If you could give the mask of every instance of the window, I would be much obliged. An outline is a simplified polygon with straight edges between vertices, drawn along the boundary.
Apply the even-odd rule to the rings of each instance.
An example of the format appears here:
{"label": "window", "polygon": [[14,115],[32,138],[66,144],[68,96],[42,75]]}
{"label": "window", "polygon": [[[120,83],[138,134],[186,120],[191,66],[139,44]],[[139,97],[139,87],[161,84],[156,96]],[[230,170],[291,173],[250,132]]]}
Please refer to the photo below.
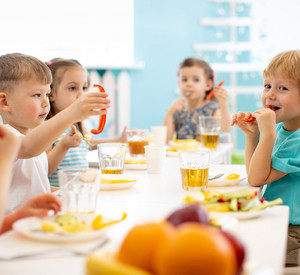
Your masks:
{"label": "window", "polygon": [[1,25],[0,46],[0,54],[19,52],[32,55],[37,57],[43,61],[47,61],[55,57],[72,58],[77,59],[88,68],[131,66],[134,62],[134,12],[133,14],[134,5],[133,0],[53,0],[49,1],[29,0],[10,0],[0,4],[1,8],[0,27]]}

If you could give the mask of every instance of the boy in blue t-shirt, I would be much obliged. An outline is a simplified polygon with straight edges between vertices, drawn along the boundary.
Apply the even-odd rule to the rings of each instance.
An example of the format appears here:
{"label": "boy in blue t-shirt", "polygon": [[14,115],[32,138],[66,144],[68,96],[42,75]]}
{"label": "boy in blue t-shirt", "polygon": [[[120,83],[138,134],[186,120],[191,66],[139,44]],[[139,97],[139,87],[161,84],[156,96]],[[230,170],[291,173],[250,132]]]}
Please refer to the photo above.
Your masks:
{"label": "boy in blue t-shirt", "polygon": [[263,108],[256,111],[252,114],[249,112],[239,112],[233,115],[231,125],[235,124],[246,134],[245,162],[248,175],[248,181],[251,186],[267,186],[263,195],[267,200],[272,200],[280,197],[283,201],[284,205],[288,205],[290,209],[288,240],[287,248],[286,265],[291,266],[297,265],[298,253],[300,246],[300,201],[299,197],[300,191],[300,112],[300,50],[294,50],[281,53],[274,57],[268,66],[263,72],[264,84],[264,89],[261,97]]}

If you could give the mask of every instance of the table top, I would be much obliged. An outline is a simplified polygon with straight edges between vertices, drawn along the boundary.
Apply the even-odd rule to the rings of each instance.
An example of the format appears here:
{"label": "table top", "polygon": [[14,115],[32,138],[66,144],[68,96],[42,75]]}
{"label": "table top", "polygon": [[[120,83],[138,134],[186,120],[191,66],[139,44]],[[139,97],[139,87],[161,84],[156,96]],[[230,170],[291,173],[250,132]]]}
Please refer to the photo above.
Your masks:
{"label": "table top", "polygon": [[[97,211],[107,217],[119,218],[125,211],[128,215],[127,219],[108,230],[109,242],[108,249],[117,249],[120,243],[130,228],[139,223],[162,219],[174,210],[182,206],[182,199],[187,195],[199,195],[199,192],[183,191],[181,187],[181,183],[178,158],[167,158],[167,166],[162,174],[149,174],[144,170],[125,170],[124,173],[138,178],[137,183],[128,189],[109,191],[99,191]],[[287,234],[289,210],[287,206],[276,206],[264,212],[261,216],[252,219],[240,221],[230,230],[241,239],[246,248],[248,273],[253,275],[265,270],[261,274],[282,274],[284,264]],[[0,268],[1,274],[21,274],[25,269],[27,274],[36,275],[34,274],[53,275],[68,274],[81,275],[85,274],[84,268],[85,257],[55,254],[49,256],[29,258],[21,260],[0,261]],[[39,242],[29,240],[21,236],[16,232],[12,231],[0,237],[0,256],[11,251],[28,246],[39,249],[50,245]],[[244,174],[246,168],[242,165],[212,165],[209,172],[213,175],[220,172]],[[215,187],[209,189],[222,191],[231,191],[244,188],[250,188],[246,181],[237,185],[228,187]]]}

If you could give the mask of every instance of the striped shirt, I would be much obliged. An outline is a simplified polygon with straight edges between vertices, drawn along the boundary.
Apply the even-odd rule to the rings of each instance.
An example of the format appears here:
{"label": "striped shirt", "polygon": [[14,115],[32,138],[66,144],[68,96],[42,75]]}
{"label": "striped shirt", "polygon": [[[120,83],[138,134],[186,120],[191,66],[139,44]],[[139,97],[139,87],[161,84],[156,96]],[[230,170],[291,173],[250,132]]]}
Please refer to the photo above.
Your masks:
{"label": "striped shirt", "polygon": [[[84,169],[89,167],[88,163],[87,158],[88,147],[85,140],[83,139],[81,143],[78,147],[74,147],[70,148],[69,149],[64,158],[60,164],[55,172],[50,176],[49,177],[50,184],[55,187],[59,187],[58,174],[58,170],[73,169]],[[72,129],[67,129],[63,135],[53,144],[53,148],[68,132]]]}

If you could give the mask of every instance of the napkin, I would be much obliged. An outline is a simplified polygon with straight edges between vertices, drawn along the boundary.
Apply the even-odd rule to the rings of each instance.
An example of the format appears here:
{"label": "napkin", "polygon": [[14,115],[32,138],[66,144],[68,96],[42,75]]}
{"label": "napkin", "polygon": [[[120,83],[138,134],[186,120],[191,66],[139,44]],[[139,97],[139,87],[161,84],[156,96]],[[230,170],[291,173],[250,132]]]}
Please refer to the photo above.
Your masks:
{"label": "napkin", "polygon": [[85,253],[87,254],[95,250],[101,249],[96,247],[106,240],[107,240],[107,236],[105,234],[101,236],[96,240],[87,241],[72,243],[50,243],[39,241],[32,240],[23,236],[15,231],[12,230],[0,236],[0,260],[6,260],[12,257],[16,257],[22,255],[39,254],[41,255],[34,255],[34,257],[38,257],[45,256],[47,257],[52,256],[56,257],[69,256],[73,254],[72,251]]}

